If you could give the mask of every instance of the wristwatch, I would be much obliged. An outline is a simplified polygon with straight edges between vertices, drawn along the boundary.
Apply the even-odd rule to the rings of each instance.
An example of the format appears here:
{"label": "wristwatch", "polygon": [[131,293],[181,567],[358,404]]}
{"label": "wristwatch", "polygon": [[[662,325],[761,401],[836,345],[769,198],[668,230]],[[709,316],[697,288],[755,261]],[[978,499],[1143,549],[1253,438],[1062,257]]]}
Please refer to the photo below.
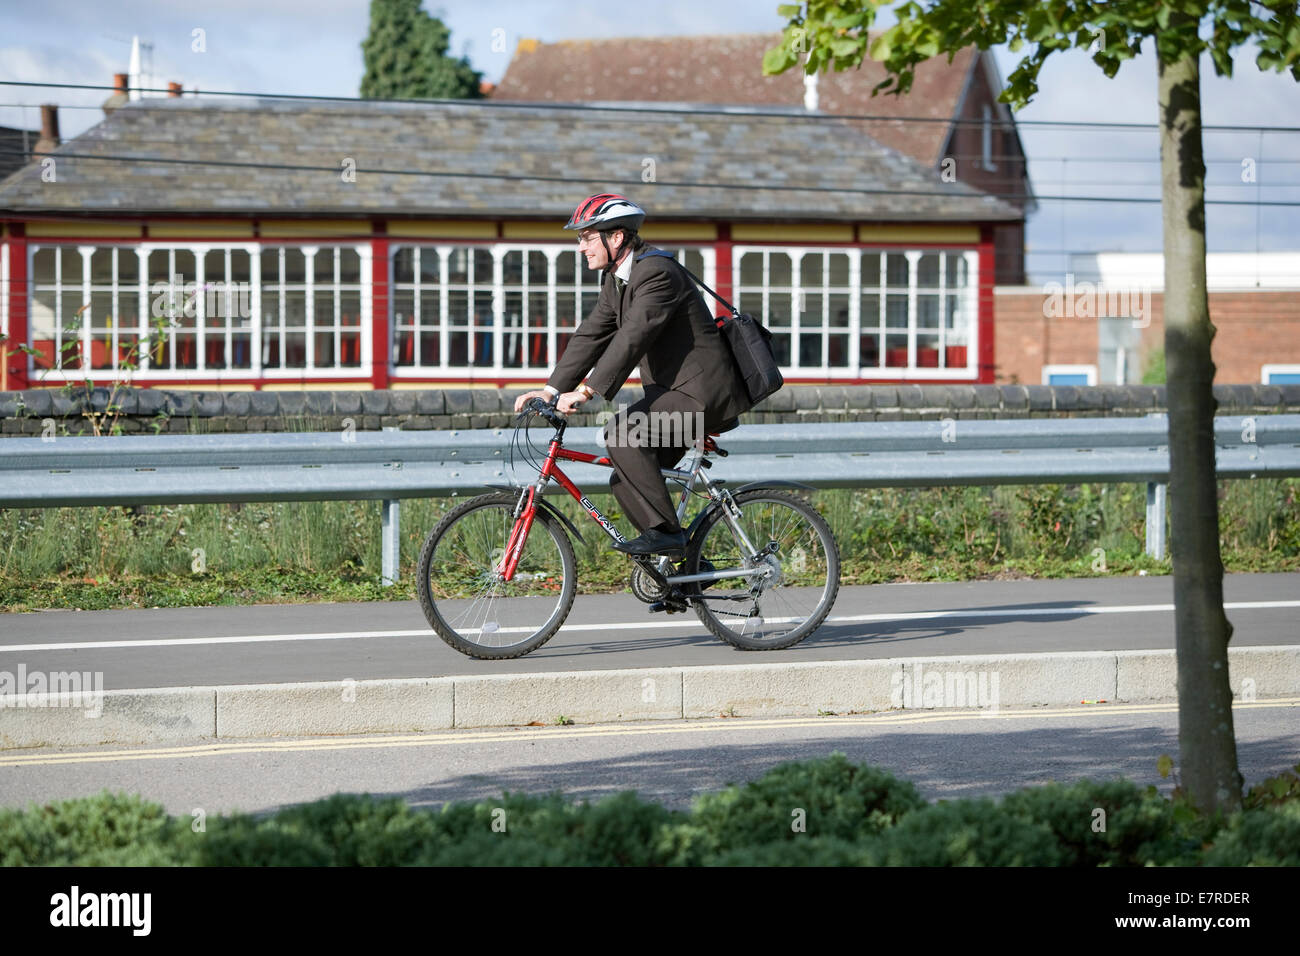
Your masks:
{"label": "wristwatch", "polygon": [[588,400],[589,400],[595,397],[596,393],[592,388],[585,383],[582,383],[577,386],[576,390],[584,394]]}

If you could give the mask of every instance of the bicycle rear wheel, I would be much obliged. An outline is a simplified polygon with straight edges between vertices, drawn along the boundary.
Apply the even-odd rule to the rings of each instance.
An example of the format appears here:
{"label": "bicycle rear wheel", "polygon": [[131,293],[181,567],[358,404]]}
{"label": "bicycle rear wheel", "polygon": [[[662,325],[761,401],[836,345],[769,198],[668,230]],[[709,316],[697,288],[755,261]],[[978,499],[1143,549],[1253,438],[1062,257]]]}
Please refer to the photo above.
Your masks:
{"label": "bicycle rear wheel", "polygon": [[758,555],[747,554],[717,505],[712,507],[688,546],[683,567],[686,574],[740,568],[754,570],[750,576],[720,579],[704,587],[695,586],[688,592],[703,623],[720,639],[744,650],[771,650],[792,647],[819,627],[831,610],[839,588],[839,550],[828,524],[805,499],[784,491],[757,489],[736,494],[733,499],[740,511],[739,525]]}
{"label": "bicycle rear wheel", "polygon": [[503,659],[519,657],[541,646],[561,627],[573,603],[576,587],[575,557],[566,531],[548,514],[539,508],[513,578],[508,582],[501,580],[495,569],[504,554],[514,522],[513,514],[518,500],[515,495],[499,494],[476,497],[449,512],[427,537],[420,556],[417,587],[424,615],[440,637],[456,650],[478,659]]}

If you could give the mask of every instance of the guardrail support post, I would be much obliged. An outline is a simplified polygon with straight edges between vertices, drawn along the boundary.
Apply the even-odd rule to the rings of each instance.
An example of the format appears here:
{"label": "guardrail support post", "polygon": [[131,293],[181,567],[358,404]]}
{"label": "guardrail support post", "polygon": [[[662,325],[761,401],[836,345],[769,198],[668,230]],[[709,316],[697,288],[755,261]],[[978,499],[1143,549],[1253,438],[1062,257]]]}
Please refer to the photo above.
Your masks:
{"label": "guardrail support post", "polygon": [[382,503],[382,553],[381,584],[386,587],[394,584],[398,581],[400,550],[400,499],[385,499]]}
{"label": "guardrail support post", "polygon": [[1145,538],[1145,553],[1157,560],[1163,559],[1166,546],[1166,507],[1167,483],[1147,482]]}

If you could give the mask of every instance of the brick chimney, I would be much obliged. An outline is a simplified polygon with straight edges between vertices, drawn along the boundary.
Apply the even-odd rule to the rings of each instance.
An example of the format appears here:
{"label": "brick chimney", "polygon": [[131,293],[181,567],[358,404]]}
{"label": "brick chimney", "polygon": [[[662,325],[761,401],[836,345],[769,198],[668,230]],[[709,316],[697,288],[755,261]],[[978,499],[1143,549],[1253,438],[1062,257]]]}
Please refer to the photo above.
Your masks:
{"label": "brick chimney", "polygon": [[61,144],[59,132],[57,105],[51,104],[42,104],[41,109],[42,126],[40,135],[33,150],[33,155],[44,155],[50,153]]}
{"label": "brick chimney", "polygon": [[104,101],[102,107],[106,116],[111,115],[114,110],[128,103],[128,74],[122,73],[113,74],[114,93]]}
{"label": "brick chimney", "polygon": [[182,95],[182,84],[175,82],[168,82],[168,96],[172,98],[180,98]]}

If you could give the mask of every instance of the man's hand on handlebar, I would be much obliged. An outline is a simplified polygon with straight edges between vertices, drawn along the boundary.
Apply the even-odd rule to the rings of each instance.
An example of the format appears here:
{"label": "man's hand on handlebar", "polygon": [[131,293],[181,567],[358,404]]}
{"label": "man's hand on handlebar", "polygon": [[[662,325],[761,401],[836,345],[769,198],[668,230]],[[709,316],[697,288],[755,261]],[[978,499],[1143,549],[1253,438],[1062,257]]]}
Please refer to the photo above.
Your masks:
{"label": "man's hand on handlebar", "polygon": [[516,399],[514,405],[514,411],[517,413],[523,412],[531,399],[539,399],[545,404],[550,403],[550,393],[544,390],[532,390],[519,395]]}
{"label": "man's hand on handlebar", "polygon": [[[575,390],[558,395],[553,405],[560,414],[568,415],[580,405],[588,401],[588,397],[584,392]],[[531,401],[536,400],[545,405],[551,405],[550,393],[543,390],[533,390],[522,394],[517,397],[514,406],[515,413],[521,412],[528,408],[535,410]]]}

